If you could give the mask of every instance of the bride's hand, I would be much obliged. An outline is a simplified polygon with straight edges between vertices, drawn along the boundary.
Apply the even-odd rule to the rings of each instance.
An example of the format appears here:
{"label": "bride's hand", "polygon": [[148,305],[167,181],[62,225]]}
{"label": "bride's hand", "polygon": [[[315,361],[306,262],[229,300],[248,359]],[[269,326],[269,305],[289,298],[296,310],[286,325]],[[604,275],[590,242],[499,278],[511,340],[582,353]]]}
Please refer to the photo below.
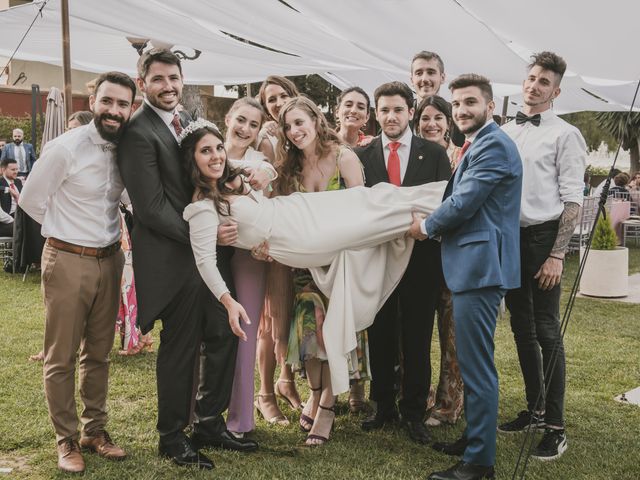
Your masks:
{"label": "bride's hand", "polygon": [[264,123],[260,133],[265,132],[268,134],[272,136],[276,136],[277,135],[278,125],[276,121],[268,121]]}
{"label": "bride's hand", "polygon": [[231,295],[227,292],[222,297],[220,301],[225,307],[228,313],[229,324],[231,329],[234,334],[244,341],[248,340],[246,334],[240,325],[240,318],[246,324],[250,326],[251,322],[243,306],[231,297]]}

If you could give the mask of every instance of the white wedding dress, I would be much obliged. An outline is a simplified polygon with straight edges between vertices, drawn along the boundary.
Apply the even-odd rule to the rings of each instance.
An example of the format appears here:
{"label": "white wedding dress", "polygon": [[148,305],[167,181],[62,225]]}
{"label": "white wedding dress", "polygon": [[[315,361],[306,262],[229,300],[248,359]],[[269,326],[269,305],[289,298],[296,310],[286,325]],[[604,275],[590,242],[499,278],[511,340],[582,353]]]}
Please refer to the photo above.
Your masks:
{"label": "white wedding dress", "polygon": [[349,389],[347,354],[356,347],[356,332],[368,328],[373,322],[376,314],[400,281],[409,261],[414,241],[404,236],[412,221],[412,211],[429,215],[440,205],[447,182],[434,182],[416,187],[397,187],[383,182],[371,188],[357,187],[335,191],[293,194],[269,199],[256,192],[232,198],[229,216],[218,215],[212,200],[201,200],[188,205],[183,215],[190,225],[191,244],[199,272],[214,295],[219,298],[228,290],[216,266],[216,241],[218,224],[233,221],[238,224],[238,239],[234,247],[250,249],[267,240],[269,244],[269,255],[275,260],[290,267],[309,268],[317,285],[330,299],[323,327],[323,333],[334,393],[339,394]]}

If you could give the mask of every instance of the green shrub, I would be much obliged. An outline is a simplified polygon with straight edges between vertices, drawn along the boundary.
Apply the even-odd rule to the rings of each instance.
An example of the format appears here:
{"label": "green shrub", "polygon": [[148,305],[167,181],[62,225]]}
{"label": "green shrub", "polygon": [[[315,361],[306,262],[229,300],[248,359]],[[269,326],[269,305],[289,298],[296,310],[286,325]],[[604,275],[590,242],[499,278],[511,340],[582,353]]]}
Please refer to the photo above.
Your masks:
{"label": "green shrub", "polygon": [[591,248],[595,250],[613,250],[617,247],[618,239],[614,230],[608,217],[600,216],[596,225],[593,237]]}

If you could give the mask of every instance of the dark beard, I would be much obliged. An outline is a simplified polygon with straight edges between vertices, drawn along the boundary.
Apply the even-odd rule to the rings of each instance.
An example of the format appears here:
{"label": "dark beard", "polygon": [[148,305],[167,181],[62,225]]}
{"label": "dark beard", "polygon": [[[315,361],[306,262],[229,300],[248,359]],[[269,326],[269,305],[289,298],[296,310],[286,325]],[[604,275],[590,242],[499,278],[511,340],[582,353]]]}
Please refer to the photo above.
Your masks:
{"label": "dark beard", "polygon": [[17,140],[14,140],[14,144],[16,145],[20,145],[21,144],[23,140],[21,139]]}
{"label": "dark beard", "polygon": [[[94,124],[100,136],[105,140],[116,144],[121,136],[124,129],[125,121],[124,117],[112,115],[107,113],[99,115],[94,115]],[[113,127],[105,127],[101,121],[108,119],[113,120],[120,122],[120,126],[114,129]]]}
{"label": "dark beard", "polygon": [[464,130],[460,129],[461,133],[467,136],[474,133],[475,132],[482,128],[487,121],[487,115],[486,113],[483,117],[479,118],[477,117],[475,123],[474,121],[473,125]]}

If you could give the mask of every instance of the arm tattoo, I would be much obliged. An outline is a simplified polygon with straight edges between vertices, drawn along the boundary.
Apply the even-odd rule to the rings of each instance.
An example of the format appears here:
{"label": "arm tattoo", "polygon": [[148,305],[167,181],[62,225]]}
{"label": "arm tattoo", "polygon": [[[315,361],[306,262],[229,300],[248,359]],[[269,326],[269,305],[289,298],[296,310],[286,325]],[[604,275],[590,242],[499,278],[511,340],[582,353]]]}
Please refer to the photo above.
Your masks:
{"label": "arm tattoo", "polygon": [[579,220],[580,214],[580,205],[572,202],[566,202],[559,220],[559,226],[557,236],[553,247],[550,254],[564,254],[575,228]]}

